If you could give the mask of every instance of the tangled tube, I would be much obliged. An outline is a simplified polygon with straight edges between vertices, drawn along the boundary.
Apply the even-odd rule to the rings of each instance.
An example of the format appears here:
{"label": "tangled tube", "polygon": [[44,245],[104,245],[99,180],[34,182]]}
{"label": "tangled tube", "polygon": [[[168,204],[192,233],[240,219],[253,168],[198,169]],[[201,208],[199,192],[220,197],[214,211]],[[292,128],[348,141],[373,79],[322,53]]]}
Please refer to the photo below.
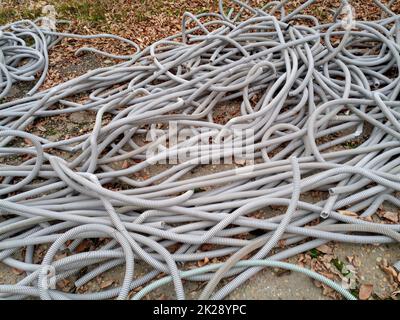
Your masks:
{"label": "tangled tube", "polygon": [[[47,90],[13,101],[0,104],[0,153],[5,160],[19,158],[20,164],[0,165],[0,213],[4,218],[0,225],[0,262],[24,271],[26,276],[16,284],[0,284],[0,296],[6,299],[23,299],[31,296],[46,299],[127,299],[134,290],[134,299],[140,298],[161,285],[172,282],[178,299],[185,299],[185,288],[182,281],[207,281],[200,298],[222,299],[265,267],[280,267],[303,273],[328,285],[350,299],[351,295],[337,284],[311,271],[280,261],[332,241],[360,244],[400,242],[400,224],[382,224],[370,219],[381,205],[389,203],[399,209],[400,175],[400,17],[378,1],[383,17],[376,21],[340,21],[341,12],[348,4],[344,1],[330,24],[320,24],[316,18],[301,13],[315,1],[307,1],[289,14],[285,11],[284,2],[273,2],[259,9],[234,0],[228,13],[220,0],[220,13],[184,14],[181,33],[156,42],[119,65],[94,70]],[[34,132],[39,119],[71,114],[79,111],[96,112],[96,119],[91,132],[55,141]],[[61,291],[56,285],[61,279],[72,278],[77,288],[118,265],[125,265],[125,275],[119,287],[92,293],[81,294]],[[228,104],[237,106],[235,113],[222,121],[216,116],[219,108],[226,110]],[[225,262],[193,269],[193,262],[216,258]],[[35,246],[50,245],[42,260],[35,263]],[[97,245],[84,252],[76,250],[84,239],[96,240]],[[142,277],[134,274],[137,263],[146,264],[151,270]],[[269,216],[271,207],[284,208],[280,214]],[[222,278],[232,279],[215,292]],[[312,192],[322,195],[316,200],[309,200]],[[88,96],[85,102],[75,99],[82,94]],[[209,164],[218,164],[218,170],[209,170]],[[15,258],[16,252],[22,252],[22,259]],[[65,256],[55,258],[60,250]],[[167,277],[152,282],[163,274]]]}
{"label": "tangled tube", "polygon": [[[50,29],[45,23],[49,18],[40,18],[34,21],[23,20],[0,27],[0,99],[5,97],[10,91],[13,84],[18,81],[30,81],[34,80],[36,74],[41,73],[40,78],[28,93],[28,95],[34,94],[39,88],[45,80],[49,65],[48,50],[59,42],[65,37],[82,39],[107,38],[115,39],[125,42],[134,47],[137,52],[141,49],[133,42],[115,35],[106,34],[90,35],[81,35],[59,32]],[[133,56],[126,56],[114,55],[91,48],[84,47],[76,52],[77,55],[84,51],[88,51],[114,58],[121,59],[129,59]],[[59,21],[59,23],[67,23],[64,21]]]}

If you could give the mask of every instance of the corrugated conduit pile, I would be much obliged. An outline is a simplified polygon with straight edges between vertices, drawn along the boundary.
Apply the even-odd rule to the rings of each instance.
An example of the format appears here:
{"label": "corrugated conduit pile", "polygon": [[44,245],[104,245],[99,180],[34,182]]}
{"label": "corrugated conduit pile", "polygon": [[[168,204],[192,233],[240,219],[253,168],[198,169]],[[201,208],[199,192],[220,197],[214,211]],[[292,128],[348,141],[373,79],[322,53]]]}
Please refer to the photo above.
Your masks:
{"label": "corrugated conduit pile", "polygon": [[[222,299],[265,267],[280,267],[304,273],[332,287],[350,300],[353,296],[334,282],[310,270],[281,261],[331,241],[360,244],[400,242],[400,225],[372,222],[368,220],[384,202],[399,208],[400,174],[400,48],[399,17],[381,3],[382,19],[375,21],[355,21],[349,29],[337,13],[333,23],[321,24],[315,17],[304,15],[301,11],[315,1],[308,1],[290,13],[285,12],[284,4],[276,1],[258,9],[234,0],[233,5],[242,9],[227,12],[220,1],[220,13],[184,14],[181,33],[159,41],[115,66],[98,69],[44,91],[13,101],[0,104],[0,152],[2,157],[19,156],[25,157],[20,165],[0,165],[0,213],[5,219],[0,224],[0,261],[8,266],[25,271],[27,275],[16,284],[0,284],[1,298],[22,299],[33,296],[48,299],[127,299],[131,291],[142,287],[132,298],[139,299],[160,286],[172,281],[178,299],[185,299],[183,281],[207,281],[200,298]],[[185,176],[201,165],[199,161],[204,158],[221,159],[228,155],[219,148],[202,152],[192,159],[174,165],[144,180],[136,176],[166,154],[170,157],[194,149],[199,140],[231,129],[254,130],[254,164],[194,177]],[[85,110],[96,111],[96,122],[91,132],[63,140],[52,141],[27,131],[37,119]],[[65,292],[48,284],[48,269],[54,269],[53,284],[73,275],[76,288],[118,265],[125,265],[125,275],[119,287],[83,294]],[[163,150],[149,161],[147,154],[153,143],[139,145],[134,138],[171,121],[177,122],[178,131],[190,129],[192,138]],[[222,125],[214,121],[213,111],[219,105],[233,100],[240,101],[240,113]],[[251,214],[269,206],[285,206],[285,213],[260,220]],[[87,252],[75,252],[82,239],[100,239],[100,246]],[[187,269],[186,264],[205,259],[224,258],[225,262]],[[34,263],[35,246],[49,243],[49,248],[40,263]],[[316,202],[307,202],[300,195],[318,190],[328,195]],[[139,261],[152,269],[144,276],[136,276],[135,267]],[[74,96],[88,92],[88,100],[83,103],[74,102]],[[215,290],[221,279],[231,276],[231,281]],[[358,217],[340,214],[340,210],[355,212]],[[117,183],[125,187],[118,191],[109,187]],[[18,259],[13,254],[22,250],[24,258]],[[54,258],[60,250],[68,254],[60,258]],[[127,160],[131,166],[117,166]],[[21,145],[21,140],[30,141],[29,145]],[[153,282],[162,272],[166,276]],[[204,250],[205,243],[212,249]],[[112,118],[104,122],[105,115]]]}
{"label": "corrugated conduit pile", "polygon": [[[33,95],[45,81],[47,72],[49,68],[49,62],[48,51],[65,37],[81,39],[108,38],[125,42],[139,51],[138,45],[131,41],[115,35],[107,34],[85,35],[57,32],[49,27],[46,23],[51,18],[45,17],[34,21],[24,20],[8,24],[4,26],[0,26],[0,99],[5,97],[9,94],[12,87],[16,82],[26,81],[30,82],[36,79],[34,75],[41,74],[38,80],[33,87],[29,90],[28,95]],[[84,47],[77,50],[76,54],[78,55],[83,52],[88,51],[92,52],[113,58],[122,59],[129,59],[133,56],[123,56],[111,54],[89,47]],[[57,24],[66,23],[68,21],[59,20]]]}

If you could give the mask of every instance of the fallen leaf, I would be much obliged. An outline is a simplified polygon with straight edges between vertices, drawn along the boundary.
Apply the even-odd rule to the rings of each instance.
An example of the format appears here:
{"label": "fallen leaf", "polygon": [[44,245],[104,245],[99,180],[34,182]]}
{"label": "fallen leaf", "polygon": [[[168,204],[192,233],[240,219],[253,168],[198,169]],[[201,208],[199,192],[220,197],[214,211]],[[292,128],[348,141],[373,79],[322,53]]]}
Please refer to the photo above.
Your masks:
{"label": "fallen leaf", "polygon": [[103,281],[100,285],[100,288],[103,289],[110,287],[114,282],[113,280],[105,280],[107,281]]}
{"label": "fallen leaf", "polygon": [[373,220],[371,216],[366,216],[368,217],[361,217],[360,219],[364,221],[371,222],[373,222]]}
{"label": "fallen leaf", "polygon": [[395,269],[391,266],[381,266],[382,270],[389,275],[395,278],[397,278],[397,273]]}
{"label": "fallen leaf", "polygon": [[321,272],[320,274],[331,280],[334,280],[335,279],[335,275],[331,273],[327,272]]}
{"label": "fallen leaf", "polygon": [[66,279],[62,279],[59,283],[60,284],[58,284],[61,289],[63,289],[70,285],[71,282],[70,281]]}
{"label": "fallen leaf", "polygon": [[333,252],[332,248],[327,245],[322,245],[316,248],[316,249],[321,252],[325,254],[332,254]]}
{"label": "fallen leaf", "polygon": [[80,253],[85,251],[89,249],[91,244],[92,243],[88,240],[84,240],[76,247],[75,252]]}
{"label": "fallen leaf", "polygon": [[242,165],[243,165],[247,162],[246,161],[245,159],[237,159],[235,158],[234,160],[235,164]]}
{"label": "fallen leaf", "polygon": [[399,217],[397,213],[388,211],[386,211],[383,215],[383,217],[387,220],[392,221],[390,222],[397,223],[399,221]]}
{"label": "fallen leaf", "polygon": [[122,169],[127,169],[129,166],[129,164],[127,160],[125,160],[122,164]]}
{"label": "fallen leaf", "polygon": [[286,239],[282,239],[278,241],[278,244],[279,248],[284,249],[286,246]]}
{"label": "fallen leaf", "polygon": [[39,125],[37,125],[38,130],[42,132],[46,132],[46,130],[43,126]]}
{"label": "fallen leaf", "polygon": [[391,296],[393,299],[397,298],[397,295],[400,295],[400,290],[399,290],[392,292]]}
{"label": "fallen leaf", "polygon": [[198,266],[201,267],[209,263],[209,258],[207,257],[205,257],[204,260],[198,262]]}
{"label": "fallen leaf", "polygon": [[346,289],[350,290],[351,289],[356,289],[357,283],[356,279],[354,278],[342,277],[341,280],[341,286]]}
{"label": "fallen leaf", "polygon": [[360,286],[359,293],[359,299],[362,300],[369,300],[367,299],[371,296],[373,289],[373,285],[371,284],[363,284]]}
{"label": "fallen leaf", "polygon": [[354,212],[346,210],[338,210],[339,213],[343,215],[355,217],[358,217],[358,214]]}
{"label": "fallen leaf", "polygon": [[20,275],[24,273],[24,271],[16,268],[12,268],[12,272],[17,275]]}
{"label": "fallen leaf", "polygon": [[330,265],[330,263],[334,257],[333,255],[329,254],[324,254],[326,255],[321,255],[319,258],[321,261],[322,262],[325,264],[325,263],[329,265]]}
{"label": "fallen leaf", "polygon": [[355,256],[354,257],[352,264],[356,267],[361,267],[362,262],[361,261],[359,257]]}
{"label": "fallen leaf", "polygon": [[355,256],[346,256],[347,260],[351,263],[353,263],[354,257]]}
{"label": "fallen leaf", "polygon": [[322,294],[336,300],[341,298],[339,294],[334,290],[325,284],[322,283],[317,281],[318,280],[315,280],[313,281],[316,287],[321,288],[323,289]]}
{"label": "fallen leaf", "polygon": [[24,141],[26,145],[31,146],[32,146],[32,144],[31,140],[30,140],[26,138],[24,138]]}
{"label": "fallen leaf", "polygon": [[55,260],[59,260],[64,258],[67,257],[67,253],[63,252],[65,253],[56,254],[55,256]]}

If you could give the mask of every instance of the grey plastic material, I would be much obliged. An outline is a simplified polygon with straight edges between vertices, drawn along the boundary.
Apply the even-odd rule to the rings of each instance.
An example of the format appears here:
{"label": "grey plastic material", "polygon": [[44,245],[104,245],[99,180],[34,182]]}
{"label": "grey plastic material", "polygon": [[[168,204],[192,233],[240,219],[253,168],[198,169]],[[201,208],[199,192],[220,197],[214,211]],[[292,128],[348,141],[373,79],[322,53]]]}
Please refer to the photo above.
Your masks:
{"label": "grey plastic material", "polygon": [[[136,50],[132,55],[116,56],[86,48],[81,49],[127,60],[113,66],[97,69],[46,90],[38,91],[45,78],[48,62],[47,51],[63,37],[93,37],[59,33],[40,28],[40,21],[21,21],[0,27],[0,100],[17,81],[32,81],[37,73],[42,74],[28,96],[0,104],[0,262],[27,273],[17,284],[0,284],[0,297],[6,299],[40,298],[45,299],[123,299],[144,297],[160,285],[172,282],[178,299],[184,299],[186,281],[207,281],[200,298],[222,299],[265,267],[280,266],[319,279],[349,299],[352,294],[322,276],[281,261],[331,241],[360,244],[400,242],[400,223],[377,223],[370,220],[380,207],[388,203],[399,209],[400,175],[400,19],[388,5],[375,1],[383,16],[377,21],[355,21],[350,25],[339,19],[348,2],[343,0],[331,23],[323,24],[303,11],[315,1],[308,1],[289,13],[284,2],[273,1],[262,8],[253,8],[247,3],[233,0],[229,9],[219,0],[220,13],[184,14],[181,33],[159,40],[141,51],[134,42],[111,35],[95,35],[125,41]],[[40,118],[72,114],[79,111],[91,111],[97,115],[92,131],[73,137],[52,141],[31,130]],[[97,292],[67,293],[53,286],[60,280],[74,275],[77,288],[105,272],[125,264],[124,276],[119,286]],[[166,137],[156,135],[157,130],[166,128],[174,122],[179,133],[190,132],[191,136],[175,145],[163,144],[150,159],[148,152]],[[254,147],[253,157],[238,159],[222,172],[202,171],[202,164],[226,159]],[[252,130],[254,135],[238,142],[233,150],[224,151],[222,138],[229,130]],[[194,157],[167,166],[145,179],[137,178],[166,156],[168,161],[188,152]],[[232,102],[238,102],[238,111],[221,124],[216,117],[218,108]],[[50,246],[41,262],[35,263],[35,246],[45,244]],[[84,239],[93,239],[96,244],[86,252],[76,252]],[[185,264],[208,260],[210,265],[186,271]],[[136,269],[139,260],[150,268],[147,274],[138,277]],[[154,140],[141,145],[136,138],[145,135]],[[283,209],[273,216],[262,216],[273,208]],[[24,35],[35,40],[31,46],[20,40]],[[221,280],[229,277],[233,279],[214,292]],[[85,93],[88,99],[82,103],[73,98]],[[198,141],[207,141],[202,150],[198,151]],[[67,252],[66,256],[56,259],[58,251]],[[22,250],[23,258],[17,259],[15,253]],[[206,145],[213,138],[213,150]],[[25,65],[17,63],[26,57]]]}

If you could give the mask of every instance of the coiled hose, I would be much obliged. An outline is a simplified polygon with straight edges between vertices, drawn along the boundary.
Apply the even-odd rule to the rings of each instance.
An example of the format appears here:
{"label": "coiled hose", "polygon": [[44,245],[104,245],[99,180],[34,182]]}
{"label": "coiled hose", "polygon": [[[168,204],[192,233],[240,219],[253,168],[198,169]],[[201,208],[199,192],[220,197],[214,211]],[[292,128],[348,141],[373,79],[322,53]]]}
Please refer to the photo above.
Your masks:
{"label": "coiled hose", "polygon": [[[4,299],[22,299],[33,297],[44,299],[128,299],[135,290],[134,299],[140,299],[158,287],[172,281],[178,299],[184,299],[186,281],[207,281],[200,298],[222,299],[265,267],[279,267],[303,273],[329,286],[350,300],[355,297],[334,282],[312,271],[280,261],[332,241],[360,244],[400,242],[400,223],[385,224],[367,220],[384,204],[400,208],[400,17],[389,7],[375,0],[383,15],[375,21],[352,21],[351,25],[340,19],[342,10],[349,3],[343,0],[331,23],[320,24],[317,18],[302,12],[315,1],[307,1],[290,13],[286,12],[285,1],[271,3],[262,8],[254,8],[246,2],[234,0],[228,11],[219,0],[220,13],[184,14],[181,33],[158,41],[141,51],[131,42],[136,51],[130,56],[111,56],[127,60],[114,66],[97,69],[43,91],[37,91],[43,82],[48,64],[47,50],[62,37],[73,36],[39,28],[37,22],[21,21],[0,28],[0,98],[5,96],[16,81],[31,81],[36,73],[43,72],[33,90],[25,97],[0,104],[0,262],[23,271],[25,275],[17,284],[0,284],[0,297]],[[68,115],[80,111],[90,111],[96,114],[92,131],[73,137],[50,139],[34,129],[41,119]],[[77,293],[65,292],[55,286],[59,281],[70,277],[78,288],[105,272],[125,263],[125,274],[120,286],[98,292]],[[39,262],[34,259],[36,247],[46,244],[50,247]],[[136,263],[143,263],[151,269],[145,276],[136,276]],[[80,253],[77,247],[87,238],[97,244]],[[213,264],[188,270],[187,265],[206,259]],[[273,206],[283,208],[281,215],[265,215]],[[35,43],[30,47],[19,39],[23,36],[33,37]],[[214,293],[221,278],[233,279]],[[219,110],[228,113],[231,105],[236,109],[221,120]],[[322,195],[311,201],[308,196],[316,192]],[[22,252],[22,259],[14,258],[17,252]],[[86,102],[75,98],[86,95]],[[60,251],[67,254],[56,258]]]}

